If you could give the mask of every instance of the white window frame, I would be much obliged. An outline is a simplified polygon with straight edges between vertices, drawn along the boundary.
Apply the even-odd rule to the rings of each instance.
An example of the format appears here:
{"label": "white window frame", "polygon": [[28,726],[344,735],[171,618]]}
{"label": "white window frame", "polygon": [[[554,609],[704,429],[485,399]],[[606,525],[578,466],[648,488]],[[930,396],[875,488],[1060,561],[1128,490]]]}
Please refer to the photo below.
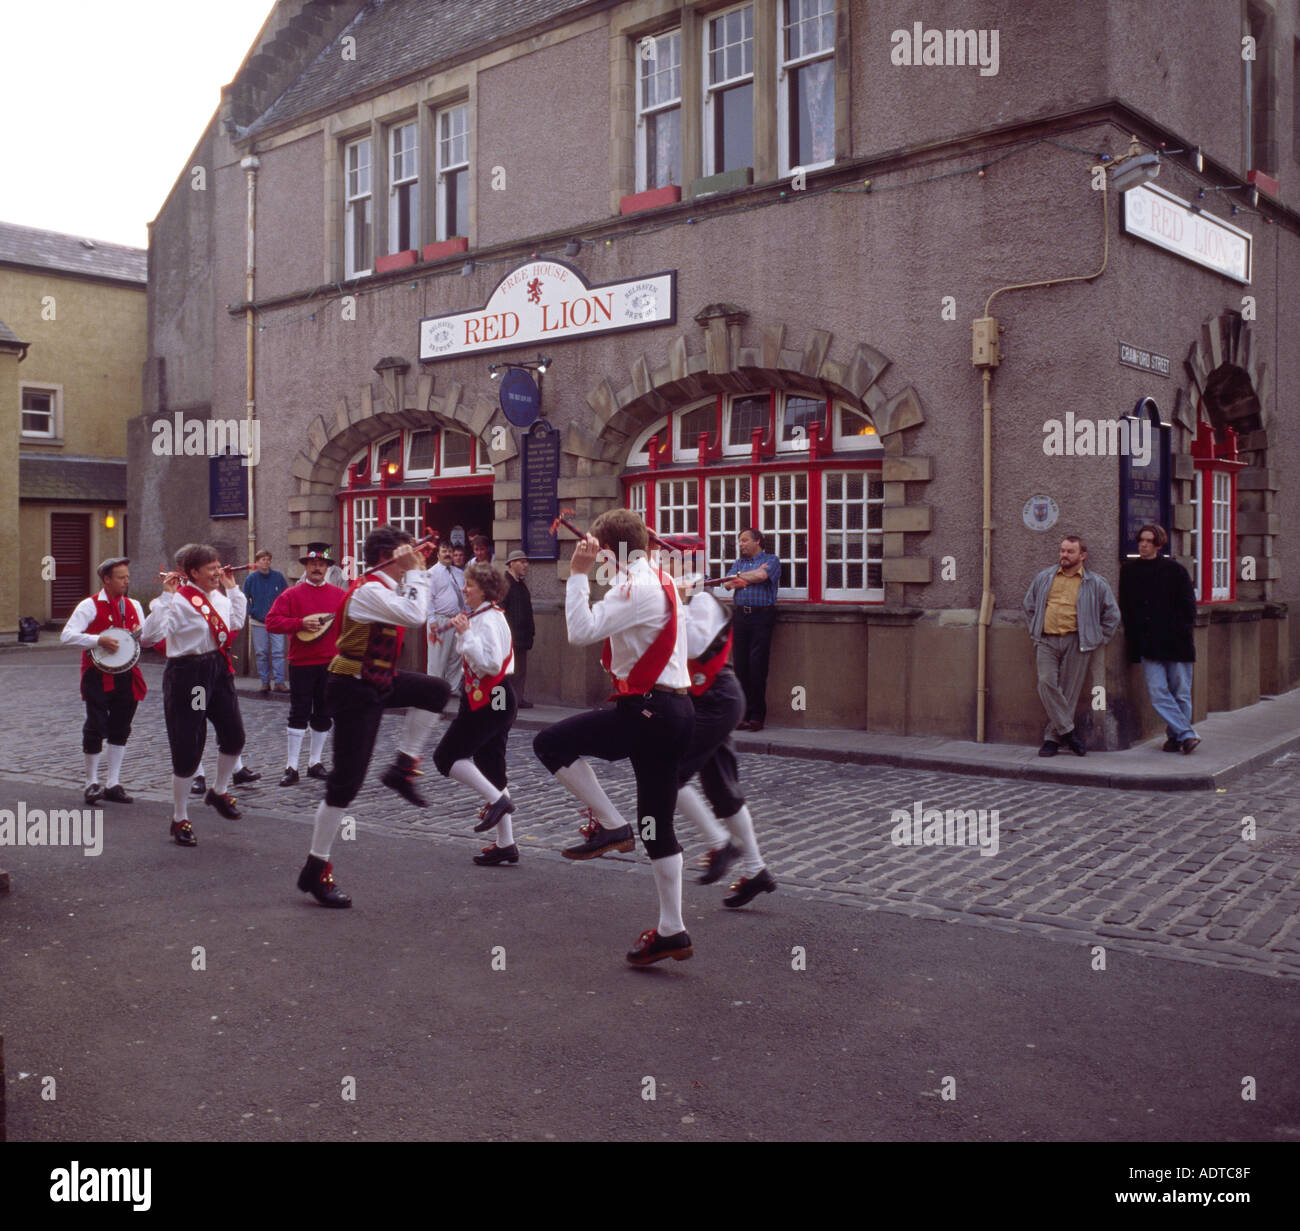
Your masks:
{"label": "white window frame", "polygon": [[[1232,475],[1226,470],[1215,469],[1201,472],[1213,475],[1210,491],[1213,512],[1211,534],[1205,544],[1211,554],[1211,601],[1226,601],[1231,598],[1233,561],[1232,556]],[[1225,490],[1221,499],[1220,487]]]}
{"label": "white window frame", "polygon": [[[764,550],[779,557],[782,569],[778,598],[807,600],[809,592],[807,584],[800,586],[794,584],[797,566],[802,564],[806,578],[812,568],[809,553],[811,546],[811,532],[809,528],[809,501],[814,498],[812,477],[808,471],[768,471],[759,473],[759,519],[757,524],[762,527],[767,545]],[[799,528],[793,515],[799,504],[792,494],[799,477],[804,480],[804,526]],[[804,554],[794,552],[793,538],[801,533],[805,540]],[[792,491],[790,497],[781,494],[782,480],[789,480]],[[820,496],[821,485],[817,484],[817,495]]]}
{"label": "white window frame", "polygon": [[[403,459],[404,457],[403,473],[405,477],[412,478],[432,477],[436,474],[440,445],[440,431],[436,428],[407,429],[403,434],[404,442]],[[432,433],[434,440],[434,454],[432,462],[428,467],[416,467],[411,464],[412,441],[415,435],[426,431]]]}
{"label": "white window frame", "polygon": [[[753,67],[754,47],[756,36],[754,21],[754,2],[750,2],[705,15],[703,21],[701,84],[703,91],[703,173],[706,177],[721,172],[716,165],[714,132],[715,122],[715,98],[722,93],[747,83],[753,87],[752,98],[758,99]],[[712,47],[714,21],[726,19],[730,14],[749,10],[750,22],[750,69],[738,75],[714,82],[710,80],[711,57],[714,51],[737,44],[722,44],[722,48]],[[753,166],[756,151],[752,147],[748,165]],[[751,117],[751,139],[756,140],[755,127]]]}
{"label": "white window frame", "polygon": [[[885,598],[883,583],[878,588],[869,585],[870,565],[875,564],[883,566],[883,483],[880,470],[855,468],[842,470],[826,470],[822,472],[821,493],[823,516],[822,522],[821,565],[821,593],[824,601],[882,602]],[[837,477],[849,479],[860,475],[863,485],[863,526],[860,530],[832,529],[829,512],[831,480]],[[854,538],[860,540],[862,549],[863,587],[830,587],[828,578],[831,565],[830,542],[835,535],[845,541]],[[871,487],[873,480],[881,489],[879,497],[871,497]],[[852,504],[847,497],[835,502],[846,509]],[[877,526],[872,526],[871,509],[878,509]],[[844,563],[852,562],[853,558],[844,555],[839,560]]]}
{"label": "white window frame", "polygon": [[675,412],[672,417],[673,423],[673,458],[678,461],[693,462],[698,456],[698,432],[694,439],[687,440],[682,434],[684,420],[687,416],[703,409],[708,409],[714,412],[714,421],[710,431],[711,444],[717,444],[718,419],[716,394],[708,398]]}
{"label": "white window frame", "polygon": [[[469,166],[471,126],[468,100],[437,109],[434,115],[436,194],[436,214],[435,227],[436,239],[440,242],[456,236],[460,233],[451,229],[456,220],[447,217],[448,177],[462,170],[467,172],[465,179],[465,199],[466,234],[469,229],[469,189],[470,185]],[[447,156],[455,151],[450,147],[463,138],[464,142],[464,160],[452,160]],[[465,118],[463,131],[455,131],[455,118],[461,115]],[[451,130],[444,136],[444,120]]]}
{"label": "white window frame", "polygon": [[[805,435],[789,440],[785,440],[785,418],[789,398],[818,402],[824,407],[822,421],[824,426],[827,418],[825,409],[828,400],[825,396],[793,390],[779,394],[776,425],[776,451],[782,453],[808,453],[810,448],[810,436],[805,429]],[[824,435],[820,438],[823,444],[829,446],[829,442]]]}
{"label": "white window frame", "polygon": [[1192,499],[1193,525],[1190,532],[1190,541],[1189,545],[1194,565],[1193,569],[1194,597],[1197,602],[1203,601],[1201,580],[1203,576],[1204,515],[1203,484],[1204,469],[1197,468],[1192,486]]}
{"label": "white window frame", "polygon": [[[828,60],[831,66],[832,94],[835,88],[834,60],[835,0],[821,0],[824,4],[829,2],[832,22],[832,38],[828,47],[790,59],[786,59],[787,31],[790,27],[788,12],[791,0],[777,0],[777,56],[778,70],[777,93],[777,124],[779,176],[784,177],[793,173],[794,167],[791,161],[791,143],[789,137],[790,97],[793,86],[793,70],[821,60]],[[802,170],[811,171],[834,165],[834,116],[832,112],[831,157],[815,163],[800,164]],[[818,13],[818,20],[826,14]]]}
{"label": "white window frame", "polygon": [[[353,546],[352,554],[356,559],[359,570],[364,570],[364,545],[367,534],[379,525],[378,514],[378,494],[356,497],[349,501],[349,512],[350,530]],[[370,510],[369,515],[361,515],[363,507]]]}
{"label": "white window frame", "polygon": [[879,452],[884,448],[877,431],[864,436],[854,433],[847,436],[844,431],[841,412],[846,408],[872,422],[871,417],[866,411],[853,407],[847,407],[843,402],[834,404],[832,412],[832,447],[834,451],[864,451]]}
{"label": "white window frame", "polygon": [[[20,440],[50,443],[63,441],[63,385],[44,382],[19,381],[20,400]],[[25,412],[21,409],[24,396],[29,390],[36,393],[50,394],[50,425],[48,431],[35,432],[22,428],[22,413],[41,413],[39,412]]]}
{"label": "white window frame", "polygon": [[397,441],[397,457],[399,464],[399,472],[404,474],[405,452],[405,445],[402,432],[397,432],[388,435],[372,443],[371,468],[371,474],[381,482],[384,476],[381,459],[383,449],[393,442]]}
{"label": "white window frame", "polygon": [[[439,467],[438,476],[465,476],[474,475],[476,466],[475,438],[467,432],[444,427],[439,434]],[[446,458],[446,444],[452,435],[462,436],[468,440],[470,452],[470,462],[466,465],[448,466]]]}
{"label": "white window frame", "polygon": [[[669,425],[674,421],[670,416],[658,420],[640,433],[630,448],[626,463],[627,467],[638,466],[646,466],[650,465],[649,444],[651,438],[658,435],[662,445],[668,438]],[[674,422],[672,430],[677,430]]]}
{"label": "white window frame", "polygon": [[681,477],[665,476],[656,480],[655,531],[659,534],[698,534],[700,509],[699,484],[697,477]]}
{"label": "white window frame", "polygon": [[[402,251],[420,249],[419,125],[415,118],[392,125],[388,130],[389,180],[388,250],[390,255]],[[409,186],[410,243],[406,248],[399,246],[401,189]],[[409,134],[411,144],[397,148],[398,138],[403,134]]]}
{"label": "white window frame", "polygon": [[[755,397],[770,398],[770,392],[760,392],[752,393],[739,393],[725,396],[721,421],[721,451],[723,456],[736,457],[749,457],[752,451],[752,442],[747,440],[742,444],[731,444],[731,423],[734,400]],[[768,423],[764,422],[764,431],[766,435]],[[771,409],[769,400],[769,423]]]}
{"label": "white window frame", "polygon": [[[372,273],[374,253],[373,176],[373,144],[370,135],[345,143],[343,160],[345,205],[344,214],[344,278],[360,277]],[[371,263],[363,268],[358,265],[355,241],[356,211],[363,212]],[[360,150],[364,145],[368,156],[363,164],[360,158]],[[353,151],[357,151],[356,165],[353,167]],[[361,185],[363,171],[365,187],[363,192]]]}
{"label": "white window frame", "polygon": [[[422,506],[425,498],[417,495],[408,495],[389,493],[387,501],[387,523],[412,534],[418,540],[424,535],[423,527],[424,523]],[[397,516],[392,515],[395,507],[400,510]]]}
{"label": "white window frame", "polygon": [[646,515],[646,503],[648,480],[628,484],[628,508],[644,520]]}
{"label": "white window frame", "polygon": [[[680,27],[655,35],[648,35],[636,41],[635,54],[637,62],[636,91],[636,192],[642,192],[661,185],[649,184],[648,118],[676,110],[678,114],[679,144],[679,159],[667,183],[680,186],[682,171],[680,156],[681,126],[683,115],[681,36]],[[676,65],[678,76],[678,90],[675,98],[645,104],[644,89],[647,79],[662,76],[664,70],[656,68],[652,74],[647,72],[647,66],[659,64],[661,45],[666,43],[670,47],[676,46]],[[643,54],[643,49],[647,44],[653,47],[654,54],[648,57]]]}
{"label": "white window frame", "polygon": [[[738,556],[737,540],[739,533],[751,524],[753,476],[747,472],[741,474],[708,476],[705,488],[706,501],[704,512],[707,571],[710,576],[722,576]],[[713,523],[716,512],[720,524],[715,527]]]}

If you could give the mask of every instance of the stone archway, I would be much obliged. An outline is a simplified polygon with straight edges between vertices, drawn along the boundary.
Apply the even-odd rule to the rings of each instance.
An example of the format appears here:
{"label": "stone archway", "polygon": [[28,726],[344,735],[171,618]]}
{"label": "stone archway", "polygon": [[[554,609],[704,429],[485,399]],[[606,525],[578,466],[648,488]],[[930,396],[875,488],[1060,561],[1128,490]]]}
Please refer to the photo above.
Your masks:
{"label": "stone archway", "polygon": [[923,424],[925,417],[914,389],[909,385],[888,397],[877,383],[892,361],[864,342],[831,358],[833,336],[825,330],[811,330],[800,346],[786,346],[786,325],[776,322],[756,332],[747,328],[748,313],[733,304],[713,304],[694,317],[703,334],[703,350],[691,354],[692,331],[684,328],[667,342],[666,362],[655,365],[644,352],[631,363],[628,383],[617,389],[610,378],[603,379],[588,394],[594,430],[585,433],[570,423],[561,448],[578,457],[580,477],[571,494],[578,514],[588,520],[619,498],[619,478],[630,442],[655,420],[692,401],[716,393],[742,393],[770,389],[815,389],[866,410],[877,427],[884,453],[882,476],[885,487],[883,568],[886,604],[903,604],[905,585],[931,582],[932,559],[906,551],[906,535],[927,535],[932,527],[932,508],[919,499],[932,476],[932,458],[907,453],[906,430]]}
{"label": "stone archway", "polygon": [[462,400],[463,386],[451,381],[442,395],[434,395],[434,374],[422,370],[415,381],[407,381],[408,363],[399,359],[382,359],[376,366],[380,380],[361,386],[354,401],[341,395],[332,416],[318,415],[308,422],[304,444],[290,466],[299,491],[289,499],[288,545],[294,550],[315,539],[331,540],[335,530],[336,494],[347,461],[364,445],[401,429],[419,429],[442,425],[462,430],[477,438],[488,451],[498,482],[504,477],[506,464],[517,452],[511,432],[490,430],[490,422],[499,408],[481,394],[471,402]]}
{"label": "stone archway", "polygon": [[1268,463],[1270,374],[1257,353],[1250,324],[1239,312],[1229,311],[1206,320],[1184,363],[1189,381],[1186,398],[1180,398],[1175,414],[1176,428],[1181,434],[1175,463],[1174,528],[1184,534],[1183,560],[1188,563],[1187,540],[1193,525],[1193,468],[1190,451],[1201,406],[1216,430],[1231,426],[1238,434],[1238,458],[1247,465],[1237,478],[1237,557],[1254,557],[1254,578],[1237,580],[1237,596],[1243,600],[1268,600],[1280,575],[1280,561],[1274,554],[1275,538],[1280,528],[1276,504],[1279,479]]}

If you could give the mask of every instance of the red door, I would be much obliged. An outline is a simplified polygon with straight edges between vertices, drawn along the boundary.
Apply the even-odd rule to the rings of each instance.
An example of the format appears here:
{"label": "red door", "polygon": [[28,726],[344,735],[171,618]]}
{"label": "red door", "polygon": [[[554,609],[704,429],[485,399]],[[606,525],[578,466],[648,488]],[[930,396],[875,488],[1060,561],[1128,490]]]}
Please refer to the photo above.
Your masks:
{"label": "red door", "polygon": [[79,602],[93,592],[90,586],[90,514],[51,513],[51,553],[55,563],[54,578],[51,583],[51,619],[66,620]]}

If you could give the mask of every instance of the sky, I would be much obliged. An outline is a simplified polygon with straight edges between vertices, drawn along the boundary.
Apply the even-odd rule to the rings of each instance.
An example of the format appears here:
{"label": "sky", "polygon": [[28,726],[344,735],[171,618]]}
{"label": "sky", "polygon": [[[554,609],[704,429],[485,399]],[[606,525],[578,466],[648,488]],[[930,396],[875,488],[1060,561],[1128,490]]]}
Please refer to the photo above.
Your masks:
{"label": "sky", "polygon": [[0,221],[146,248],[148,223],[154,219],[218,105],[222,86],[231,81],[274,4],[272,0],[0,0]]}

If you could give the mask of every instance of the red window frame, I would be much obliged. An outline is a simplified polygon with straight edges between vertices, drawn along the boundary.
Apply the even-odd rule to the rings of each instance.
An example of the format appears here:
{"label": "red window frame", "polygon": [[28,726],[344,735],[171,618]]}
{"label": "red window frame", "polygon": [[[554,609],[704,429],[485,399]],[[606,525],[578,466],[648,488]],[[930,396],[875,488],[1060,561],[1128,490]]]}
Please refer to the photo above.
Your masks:
{"label": "red window frame", "polygon": [[[1225,427],[1220,435],[1207,420],[1201,419],[1191,449],[1199,490],[1197,508],[1200,524],[1196,546],[1201,557],[1196,561],[1199,594],[1198,605],[1236,601],[1237,587],[1237,474],[1246,465],[1237,460],[1237,433],[1232,427]],[[1213,598],[1214,538],[1216,527],[1213,493],[1214,475],[1225,472],[1229,479],[1229,506],[1228,595]]]}

